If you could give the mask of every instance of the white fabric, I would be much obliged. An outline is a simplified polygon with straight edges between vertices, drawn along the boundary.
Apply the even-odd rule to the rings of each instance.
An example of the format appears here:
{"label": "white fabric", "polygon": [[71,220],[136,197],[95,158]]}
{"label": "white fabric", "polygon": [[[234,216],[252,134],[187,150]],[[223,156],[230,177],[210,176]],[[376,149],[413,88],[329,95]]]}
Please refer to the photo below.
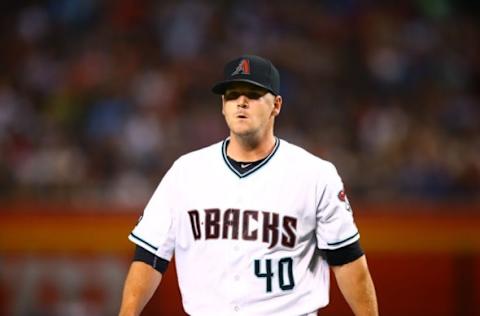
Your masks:
{"label": "white fabric", "polygon": [[[281,139],[278,149],[267,163],[250,175],[241,178],[230,169],[222,155],[222,142],[180,157],[166,174],[147,205],[142,218],[129,237],[135,243],[169,261],[175,253],[177,272],[185,311],[192,316],[233,315],[255,316],[266,315],[288,316],[309,314],[328,304],[329,296],[329,268],[318,249],[336,249],[357,241],[359,237],[348,201],[339,197],[343,184],[333,165]],[[265,277],[269,266],[273,275]]]}

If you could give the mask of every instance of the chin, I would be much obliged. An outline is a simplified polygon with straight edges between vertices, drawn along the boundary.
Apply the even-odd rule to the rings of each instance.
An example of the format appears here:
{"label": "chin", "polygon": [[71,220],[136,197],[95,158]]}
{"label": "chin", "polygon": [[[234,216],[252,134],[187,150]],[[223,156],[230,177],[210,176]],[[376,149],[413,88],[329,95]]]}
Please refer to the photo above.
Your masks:
{"label": "chin", "polygon": [[242,130],[232,130],[232,133],[237,136],[242,137],[248,137],[254,134],[250,131]]}
{"label": "chin", "polygon": [[235,130],[237,131],[232,131],[233,134],[238,137],[245,139],[256,139],[257,134],[255,131],[251,130]]}
{"label": "chin", "polygon": [[231,130],[233,134],[240,136],[245,135],[249,135],[254,133],[254,130],[242,124],[242,126],[237,126],[239,125],[233,126],[231,126],[230,129]]}

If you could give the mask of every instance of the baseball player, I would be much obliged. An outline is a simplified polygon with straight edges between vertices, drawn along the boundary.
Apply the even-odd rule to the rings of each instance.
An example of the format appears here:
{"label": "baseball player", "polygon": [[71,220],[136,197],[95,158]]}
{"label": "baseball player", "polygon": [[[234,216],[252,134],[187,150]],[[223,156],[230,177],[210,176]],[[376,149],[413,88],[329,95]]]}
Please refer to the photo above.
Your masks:
{"label": "baseball player", "polygon": [[225,64],[224,73],[225,78],[213,87],[213,92],[222,96],[222,112],[230,131],[229,137],[220,142],[185,155],[176,160],[161,181],[145,208],[142,218],[128,237],[136,246],[135,257],[126,279],[120,315],[139,315],[157,287],[168,264],[174,254],[184,309],[189,315],[198,316],[245,316],[266,315],[289,316],[314,315],[329,302],[329,268],[332,268],[342,293],[355,315],[378,315],[376,296],[365,257],[359,243],[359,235],[343,185],[334,165],[274,135],[274,122],[282,107],[279,72],[271,62],[258,56],[246,55]]}

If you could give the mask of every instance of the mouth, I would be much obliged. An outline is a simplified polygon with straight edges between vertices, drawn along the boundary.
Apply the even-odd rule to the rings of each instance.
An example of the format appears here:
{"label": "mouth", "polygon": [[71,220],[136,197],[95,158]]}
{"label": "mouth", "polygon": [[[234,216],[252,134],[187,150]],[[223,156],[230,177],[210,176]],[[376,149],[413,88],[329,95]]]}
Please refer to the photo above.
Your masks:
{"label": "mouth", "polygon": [[248,118],[248,116],[242,113],[240,113],[235,116],[240,119],[244,119]]}

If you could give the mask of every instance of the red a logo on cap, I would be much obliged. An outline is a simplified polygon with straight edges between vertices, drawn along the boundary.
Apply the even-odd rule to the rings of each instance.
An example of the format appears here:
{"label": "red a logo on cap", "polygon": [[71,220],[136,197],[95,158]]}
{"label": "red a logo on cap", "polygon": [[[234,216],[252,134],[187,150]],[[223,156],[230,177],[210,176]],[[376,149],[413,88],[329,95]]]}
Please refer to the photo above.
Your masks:
{"label": "red a logo on cap", "polygon": [[249,60],[247,59],[243,59],[238,65],[235,70],[231,75],[232,76],[239,74],[250,74],[250,67]]}

